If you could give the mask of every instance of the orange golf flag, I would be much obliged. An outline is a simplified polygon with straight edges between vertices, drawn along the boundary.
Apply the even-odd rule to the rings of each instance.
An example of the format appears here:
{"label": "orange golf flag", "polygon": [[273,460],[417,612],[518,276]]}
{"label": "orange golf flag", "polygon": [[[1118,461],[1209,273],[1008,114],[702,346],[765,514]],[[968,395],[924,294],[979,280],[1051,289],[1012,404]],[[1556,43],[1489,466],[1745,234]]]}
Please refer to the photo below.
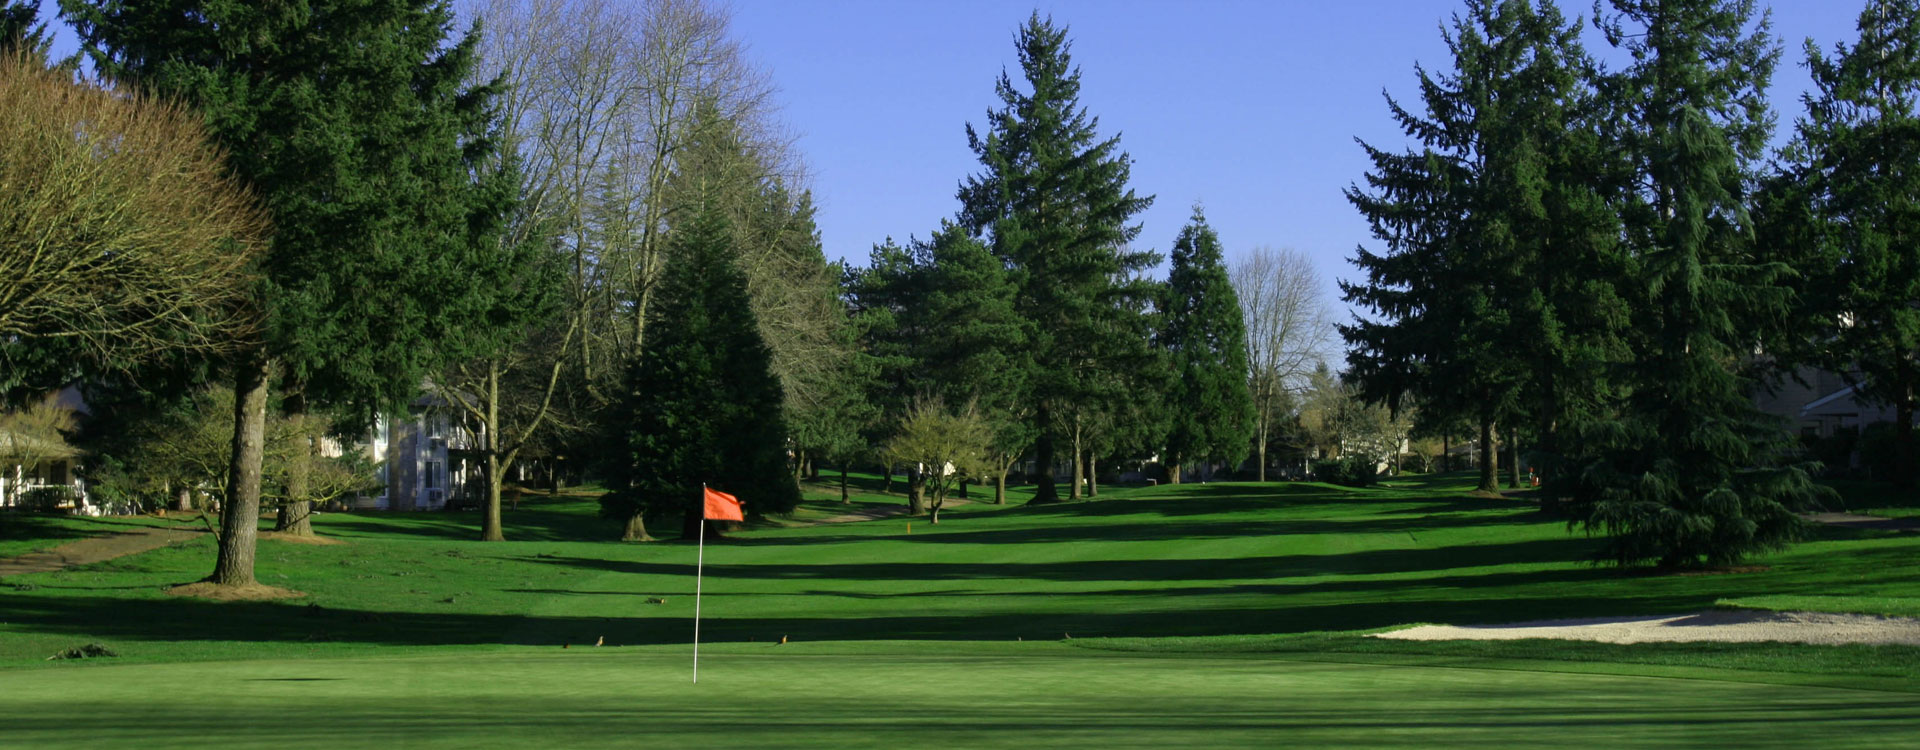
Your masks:
{"label": "orange golf flag", "polygon": [[743,504],[735,496],[708,488],[703,488],[704,494],[704,518],[711,520],[721,520],[744,521]]}

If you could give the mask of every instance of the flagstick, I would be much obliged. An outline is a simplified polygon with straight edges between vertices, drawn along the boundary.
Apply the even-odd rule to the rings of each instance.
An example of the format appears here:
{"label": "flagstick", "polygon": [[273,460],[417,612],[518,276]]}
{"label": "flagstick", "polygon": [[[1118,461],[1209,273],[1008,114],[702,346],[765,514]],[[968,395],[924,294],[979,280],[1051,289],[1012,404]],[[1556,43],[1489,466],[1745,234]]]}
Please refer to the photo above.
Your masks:
{"label": "flagstick", "polygon": [[705,494],[706,486],[704,483],[699,507],[700,511],[700,525],[696,573],[696,605],[693,644],[693,683],[697,684],[698,672],[698,655],[701,585],[703,573],[705,505]]}

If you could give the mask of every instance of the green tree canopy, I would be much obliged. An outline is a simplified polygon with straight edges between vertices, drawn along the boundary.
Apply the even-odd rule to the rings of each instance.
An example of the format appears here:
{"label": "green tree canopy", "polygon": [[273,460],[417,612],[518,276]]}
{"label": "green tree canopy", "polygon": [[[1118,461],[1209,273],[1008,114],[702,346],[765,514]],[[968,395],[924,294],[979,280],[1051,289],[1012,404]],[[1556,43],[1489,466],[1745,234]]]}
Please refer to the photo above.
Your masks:
{"label": "green tree canopy", "polygon": [[635,522],[646,514],[681,513],[684,539],[699,535],[701,508],[699,489],[704,484],[740,497],[749,513],[760,515],[789,511],[799,500],[797,487],[786,471],[787,430],[783,418],[781,384],[771,371],[771,352],[762,338],[747,296],[747,279],[736,263],[728,222],[709,206],[672,231],[669,260],[641,355],[629,368],[620,407],[610,413],[609,433],[626,450],[608,467],[611,492],[600,501],[603,515],[628,522],[628,536],[636,539]]}
{"label": "green tree canopy", "polygon": [[1598,190],[1606,165],[1587,113],[1586,55],[1578,43],[1579,25],[1567,23],[1549,1],[1534,5],[1523,0],[1472,0],[1443,33],[1454,58],[1454,70],[1437,76],[1417,67],[1424,114],[1417,114],[1388,99],[1393,116],[1423,148],[1398,154],[1363,145],[1373,165],[1366,190],[1350,188],[1347,196],[1368,220],[1385,253],[1359,248],[1354,262],[1367,276],[1365,284],[1342,284],[1345,299],[1373,313],[1341,328],[1350,345],[1349,365],[1365,396],[1398,408],[1401,398],[1417,398],[1428,420],[1466,419],[1478,425],[1483,453],[1481,490],[1493,491],[1494,423],[1530,413],[1549,437],[1572,417],[1591,415],[1605,387],[1600,378],[1609,362],[1622,356],[1614,331],[1623,324],[1624,307],[1611,286],[1622,272],[1611,215]]}
{"label": "green tree canopy", "polygon": [[1815,88],[1787,154],[1793,168],[1784,178],[1804,200],[1792,217],[1812,219],[1812,230],[1800,236],[1818,248],[1804,263],[1809,275],[1802,300],[1821,329],[1816,361],[1829,369],[1849,374],[1866,400],[1895,407],[1896,481],[1905,486],[1913,484],[1915,468],[1913,422],[1920,382],[1920,307],[1920,251],[1920,111],[1920,4],[1910,0],[1874,0],[1858,16],[1859,39],[1851,46],[1837,44],[1829,57],[1809,40],[1805,49]]}
{"label": "green tree canopy", "polygon": [[469,85],[477,34],[454,35],[452,7],[442,1],[394,0],[373,3],[336,0],[261,5],[205,0],[124,3],[111,0],[62,0],[62,8],[97,68],[118,81],[198,107],[234,169],[258,193],[276,230],[259,270],[261,334],[234,363],[237,401],[232,488],[213,583],[239,585],[253,583],[253,528],[257,513],[267,384],[277,374],[311,402],[355,415],[363,424],[378,407],[399,405],[416,393],[425,375],[476,338],[460,334],[467,327],[486,327],[491,290],[518,263],[496,238],[515,195],[511,172],[487,169],[496,149],[489,137],[493,87]]}
{"label": "green tree canopy", "polygon": [[1754,165],[1766,143],[1771,120],[1763,95],[1778,55],[1765,15],[1755,19],[1751,0],[1616,0],[1602,30],[1631,55],[1632,63],[1599,81],[1616,109],[1607,120],[1613,147],[1630,160],[1631,188],[1619,195],[1627,243],[1638,258],[1648,299],[1636,309],[1635,327],[1642,338],[1619,421],[1593,424],[1578,437],[1583,463],[1576,487],[1588,527],[1610,535],[1602,556],[1623,565],[1652,560],[1666,566],[1727,564],[1789,542],[1802,526],[1793,509],[1812,495],[1811,482],[1799,467],[1777,465],[1787,448],[1785,430],[1758,413],[1749,395],[1754,384],[1743,363],[1772,328],[1783,324],[1790,300],[1781,265],[1754,262],[1747,201]]}
{"label": "green tree canopy", "polygon": [[1016,44],[1025,90],[1003,71],[995,88],[1002,107],[989,112],[984,136],[968,125],[969,144],[983,167],[961,185],[959,224],[987,242],[1009,270],[1018,291],[1017,310],[1029,325],[1033,368],[1028,390],[1037,437],[1035,455],[1043,476],[1033,501],[1045,503],[1059,499],[1050,473],[1057,439],[1068,438],[1077,458],[1091,414],[1115,400],[1138,396],[1109,374],[1136,371],[1152,359],[1144,322],[1132,300],[1151,296],[1151,286],[1141,284],[1136,274],[1157,262],[1156,254],[1128,248],[1141,229],[1131,219],[1150,205],[1153,198],[1137,196],[1127,185],[1132,161],[1114,137],[1100,138],[1096,119],[1079,104],[1080,72],[1071,62],[1067,30],[1034,13],[1018,33]]}
{"label": "green tree canopy", "polygon": [[1169,425],[1164,460],[1173,481],[1179,481],[1181,465],[1189,461],[1219,459],[1236,466],[1249,453],[1253,431],[1253,404],[1249,388],[1245,328],[1237,295],[1228,275],[1217,235],[1197,207],[1187,225],[1182,229],[1173,247],[1158,344],[1169,358],[1172,376],[1167,401]]}

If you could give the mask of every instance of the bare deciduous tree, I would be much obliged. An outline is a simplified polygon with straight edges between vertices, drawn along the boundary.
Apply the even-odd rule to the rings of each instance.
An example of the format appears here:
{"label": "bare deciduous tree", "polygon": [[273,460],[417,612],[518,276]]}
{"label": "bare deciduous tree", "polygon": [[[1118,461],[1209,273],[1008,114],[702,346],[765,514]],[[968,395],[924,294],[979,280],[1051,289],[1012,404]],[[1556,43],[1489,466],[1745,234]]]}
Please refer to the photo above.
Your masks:
{"label": "bare deciduous tree", "polygon": [[1285,405],[1289,393],[1301,393],[1309,377],[1322,362],[1332,329],[1324,299],[1321,279],[1306,256],[1296,250],[1257,247],[1234,266],[1231,278],[1245,318],[1250,383],[1256,410],[1256,442],[1259,481],[1266,481],[1266,451],[1272,428],[1283,415],[1276,413]]}
{"label": "bare deciduous tree", "polygon": [[[0,55],[0,196],[0,332],[0,343],[58,342],[97,366],[124,367],[179,349],[220,350],[230,345],[255,319],[246,304],[251,290],[250,261],[263,246],[268,224],[254,198],[229,174],[220,151],[210,144],[198,116],[173,105],[74,78],[71,72],[49,69],[25,52]],[[12,366],[0,368],[0,386],[17,385],[24,373]]]}

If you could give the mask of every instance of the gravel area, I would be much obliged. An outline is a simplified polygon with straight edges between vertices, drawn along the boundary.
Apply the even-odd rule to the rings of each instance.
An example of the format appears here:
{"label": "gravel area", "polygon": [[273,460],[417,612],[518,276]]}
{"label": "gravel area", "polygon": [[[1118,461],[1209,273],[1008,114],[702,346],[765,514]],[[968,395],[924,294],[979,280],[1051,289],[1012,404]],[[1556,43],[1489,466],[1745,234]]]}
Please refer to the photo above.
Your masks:
{"label": "gravel area", "polygon": [[1423,626],[1377,634],[1373,637],[1412,640],[1505,640],[1535,638],[1596,641],[1610,643],[1680,642],[1693,641],[1751,642],[1773,641],[1818,644],[1895,644],[1920,645],[1920,619],[1844,614],[1750,610],[1712,610],[1676,616],[1598,618],[1540,621],[1500,625],[1449,626]]}

